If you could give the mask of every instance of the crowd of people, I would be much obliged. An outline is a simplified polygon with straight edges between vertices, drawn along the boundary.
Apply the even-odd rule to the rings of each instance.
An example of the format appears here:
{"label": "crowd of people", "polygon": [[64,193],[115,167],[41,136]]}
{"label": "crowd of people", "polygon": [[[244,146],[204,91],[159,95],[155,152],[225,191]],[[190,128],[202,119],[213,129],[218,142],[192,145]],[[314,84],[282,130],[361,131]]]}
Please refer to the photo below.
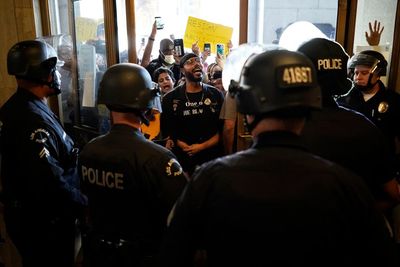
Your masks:
{"label": "crowd of people", "polygon": [[[73,266],[76,259],[76,233],[82,235],[81,258],[84,267],[173,266],[339,266],[348,265],[397,266],[400,262],[400,227],[392,213],[400,201],[400,168],[397,144],[400,136],[400,95],[385,86],[380,78],[387,74],[387,61],[381,53],[373,50],[362,51],[350,57],[339,43],[329,39],[314,38],[303,43],[294,51],[278,48],[270,48],[250,56],[241,68],[240,77],[225,88],[221,80],[226,56],[218,54],[214,63],[205,65],[209,51],[201,51],[195,42],[191,52],[177,57],[171,39],[161,39],[158,58],[149,60],[157,30],[154,23],[142,60],[135,63],[120,63],[105,69],[99,85],[97,101],[109,109],[111,126],[107,133],[91,140],[79,151],[56,116],[46,104],[47,97],[61,93],[59,61],[55,50],[45,42],[34,40],[18,42],[8,51],[7,62],[8,73],[16,77],[18,91],[0,108],[1,134],[1,172],[5,221],[8,234],[19,252],[24,266]],[[234,139],[237,112],[244,115],[253,140],[252,146],[235,154]],[[160,116],[160,131],[153,141],[142,130],[153,123],[155,109]],[[377,22],[365,36],[370,45],[376,45],[383,30]]]}

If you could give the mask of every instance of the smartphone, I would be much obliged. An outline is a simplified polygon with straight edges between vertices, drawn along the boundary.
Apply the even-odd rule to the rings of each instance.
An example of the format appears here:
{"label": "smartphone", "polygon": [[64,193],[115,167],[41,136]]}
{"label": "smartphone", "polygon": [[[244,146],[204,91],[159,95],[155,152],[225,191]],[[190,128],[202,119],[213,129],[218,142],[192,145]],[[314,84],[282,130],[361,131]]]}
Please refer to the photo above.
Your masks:
{"label": "smartphone", "polygon": [[204,51],[207,51],[211,52],[211,44],[209,43],[204,43]]}
{"label": "smartphone", "polygon": [[217,54],[224,55],[224,45],[222,44],[217,44],[216,47]]}
{"label": "smartphone", "polygon": [[182,57],[184,54],[184,46],[183,39],[174,39],[174,49],[177,56]]}
{"label": "smartphone", "polygon": [[165,28],[164,27],[164,23],[161,17],[157,16],[156,18],[155,16],[156,26],[158,30]]}

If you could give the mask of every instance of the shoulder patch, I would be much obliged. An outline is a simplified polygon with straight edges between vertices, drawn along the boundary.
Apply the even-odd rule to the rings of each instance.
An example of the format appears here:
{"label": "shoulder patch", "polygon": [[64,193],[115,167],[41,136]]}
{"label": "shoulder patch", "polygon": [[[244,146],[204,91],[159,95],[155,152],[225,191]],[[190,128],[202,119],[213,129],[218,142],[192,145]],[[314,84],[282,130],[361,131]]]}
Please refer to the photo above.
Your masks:
{"label": "shoulder patch", "polygon": [[30,140],[41,144],[45,143],[48,140],[49,134],[50,136],[49,132],[42,128],[37,128],[39,129],[35,129],[30,135]]}
{"label": "shoulder patch", "polygon": [[177,160],[173,158],[172,158],[167,162],[166,169],[166,174],[169,176],[177,176],[182,174],[183,172],[183,170],[181,166]]}

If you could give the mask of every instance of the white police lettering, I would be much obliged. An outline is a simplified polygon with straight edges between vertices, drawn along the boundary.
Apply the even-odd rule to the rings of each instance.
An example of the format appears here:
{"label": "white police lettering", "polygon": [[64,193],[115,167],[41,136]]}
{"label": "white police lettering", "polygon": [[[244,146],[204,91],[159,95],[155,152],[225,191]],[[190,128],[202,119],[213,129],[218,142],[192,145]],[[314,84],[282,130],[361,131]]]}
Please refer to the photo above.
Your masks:
{"label": "white police lettering", "polygon": [[286,67],[285,69],[284,67],[282,81],[286,82],[288,84],[307,84],[312,82],[311,69],[310,67]]}
{"label": "white police lettering", "polygon": [[123,173],[112,172],[110,171],[100,170],[84,166],[83,165],[81,169],[82,173],[82,178],[84,182],[88,182],[96,185],[109,188],[113,188],[122,190],[124,189],[123,184],[123,180],[124,176]]}
{"label": "white police lettering", "polygon": [[340,59],[319,59],[318,62],[318,70],[323,70],[342,69],[342,60]]}

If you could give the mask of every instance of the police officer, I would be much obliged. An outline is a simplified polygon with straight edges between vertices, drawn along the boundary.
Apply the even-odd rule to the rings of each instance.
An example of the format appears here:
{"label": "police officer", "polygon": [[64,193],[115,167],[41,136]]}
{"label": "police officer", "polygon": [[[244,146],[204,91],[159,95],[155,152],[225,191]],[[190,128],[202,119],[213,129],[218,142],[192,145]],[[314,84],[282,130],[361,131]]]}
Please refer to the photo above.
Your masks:
{"label": "police officer", "polygon": [[156,95],[153,83],[149,74],[144,68],[136,64],[122,63],[110,67],[105,73],[99,87],[98,103],[106,105],[110,111],[113,124],[110,132],[89,142],[84,148],[80,156],[79,164],[82,186],[89,199],[89,231],[84,259],[86,266],[153,266],[166,225],[167,216],[175,201],[186,183],[186,179],[179,164],[172,153],[168,150],[147,140],[140,131],[141,123],[146,121],[145,113],[152,108],[153,99]]}
{"label": "police officer", "polygon": [[65,132],[59,120],[46,104],[47,97],[60,93],[60,78],[57,69],[58,62],[55,50],[46,43],[35,40],[21,41],[10,48],[7,58],[8,74],[15,75],[18,86],[16,93],[4,104],[0,111],[0,117],[2,124],[1,142],[2,164],[1,174],[5,201],[5,219],[7,231],[22,257],[23,266],[73,266],[74,258],[75,230],[76,219],[86,202],[86,197],[81,194],[79,188],[79,180],[76,167],[77,151],[72,140]]}
{"label": "police officer", "polygon": [[354,84],[353,88],[345,95],[337,100],[340,104],[360,112],[366,116],[380,128],[390,143],[393,151],[395,151],[395,142],[400,136],[400,95],[393,90],[387,89],[379,78],[386,76],[387,70],[387,61],[381,53],[371,50],[366,50],[354,55],[350,60],[348,64],[349,74]]}
{"label": "police officer", "polygon": [[204,164],[195,173],[177,204],[167,235],[162,254],[163,266],[192,266],[194,252],[198,249],[206,250],[209,266],[339,266],[345,263],[360,266],[364,264],[386,266],[385,259],[380,257],[385,253],[387,232],[381,216],[374,211],[372,197],[360,178],[337,165],[307,152],[300,142],[299,136],[310,110],[320,108],[321,95],[317,84],[314,66],[303,54],[283,50],[270,50],[249,58],[243,68],[239,83],[231,85],[230,91],[236,86],[238,111],[246,115],[254,140],[253,146],[246,151]]}
{"label": "police officer", "polygon": [[322,92],[322,110],[313,111],[311,118],[305,125],[302,135],[311,151],[325,158],[335,162],[353,171],[364,179],[374,196],[380,200],[380,204],[385,204],[383,207],[400,201],[398,185],[390,168],[390,153],[384,137],[380,130],[368,119],[363,115],[353,110],[341,107],[336,103],[334,97],[345,94],[350,90],[352,83],[347,77],[347,65],[349,57],[340,44],[334,41],[323,38],[315,38],[303,43],[297,50],[304,53],[313,63],[317,71],[317,78]]}

